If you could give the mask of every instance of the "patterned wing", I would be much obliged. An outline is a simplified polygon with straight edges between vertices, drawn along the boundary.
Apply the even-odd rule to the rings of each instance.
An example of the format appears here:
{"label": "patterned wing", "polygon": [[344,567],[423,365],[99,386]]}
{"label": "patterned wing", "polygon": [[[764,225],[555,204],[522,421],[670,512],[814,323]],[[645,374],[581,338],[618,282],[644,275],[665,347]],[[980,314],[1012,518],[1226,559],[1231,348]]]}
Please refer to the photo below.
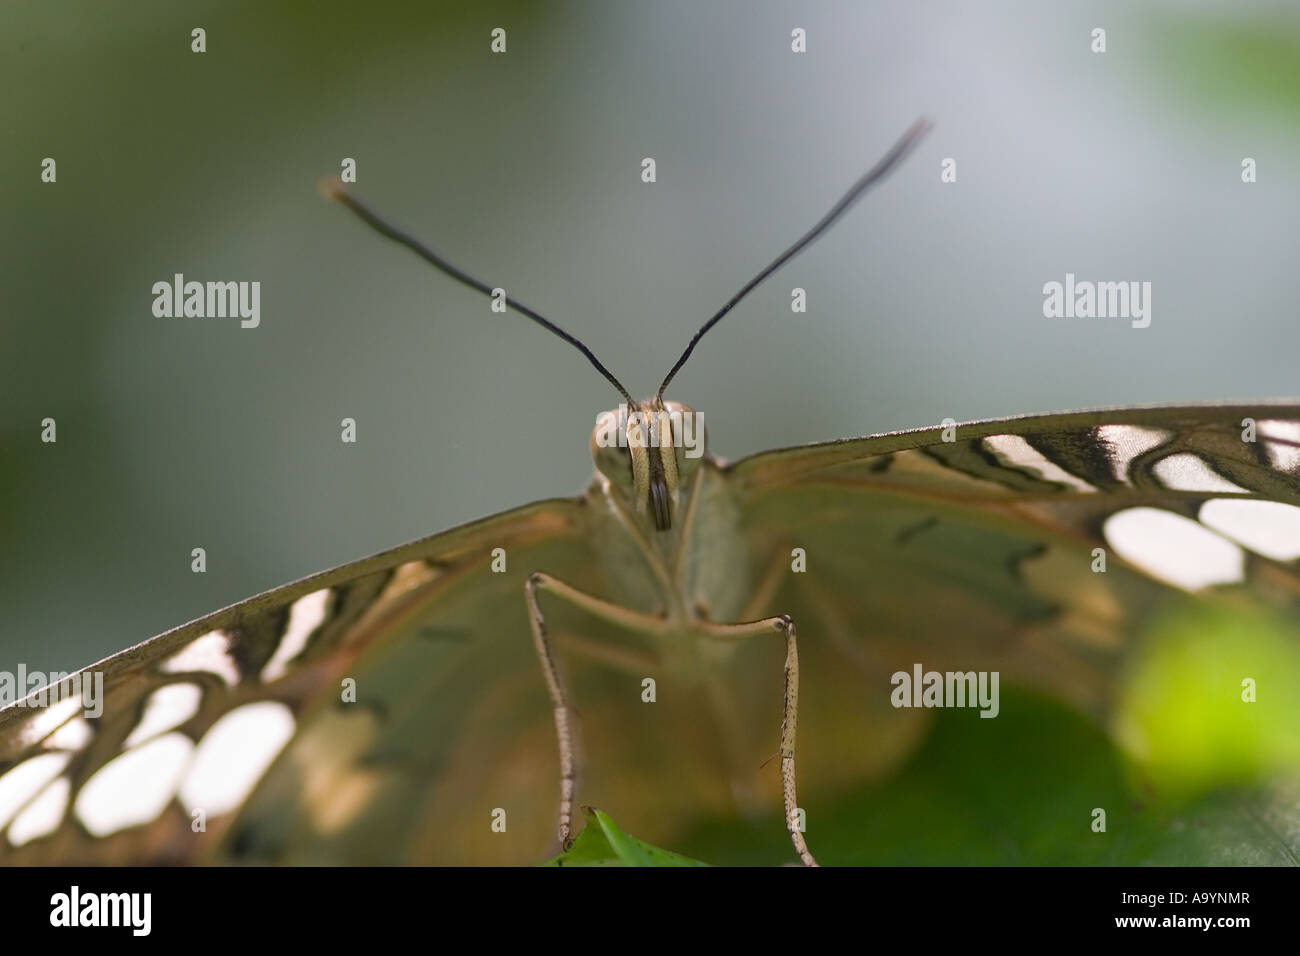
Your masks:
{"label": "patterned wing", "polygon": [[[47,693],[0,710],[0,860],[6,863],[256,861],[387,863],[537,860],[546,848],[558,789],[549,707],[531,645],[522,596],[524,575],[540,566],[576,576],[586,560],[578,525],[581,501],[554,499],[455,529],[271,591],[149,640],[84,670],[79,677],[103,676],[102,713],[89,713],[82,696]],[[492,833],[492,810],[509,807],[509,832]],[[506,571],[491,570],[496,548]]]}
{"label": "patterned wing", "polygon": [[[724,469],[755,555],[780,556],[765,613],[792,613],[801,624],[804,701],[801,707],[801,775],[810,794],[826,782],[858,780],[887,752],[903,753],[915,737],[916,712],[894,711],[886,700],[893,671],[999,670],[1001,678],[1043,688],[1100,717],[1114,701],[1118,667],[1154,614],[1196,591],[1198,599],[1267,606],[1298,622],[1300,599],[1300,407],[1290,404],[1133,409],[1039,416],[926,429],[761,453]],[[844,732],[849,705],[869,721]],[[806,572],[790,573],[795,548],[805,551]],[[757,560],[751,576],[766,571]]]}
{"label": "patterned wing", "polygon": [[[104,713],[87,717],[76,699],[0,711],[0,858],[7,862],[536,862],[549,840],[557,781],[549,705],[532,652],[520,593],[525,574],[542,569],[579,584],[599,579],[582,500],[546,502],[470,525],[262,595],[154,639],[87,670],[104,674]],[[863,671],[887,690],[889,672],[920,662],[937,670],[999,669],[1101,714],[1112,697],[1117,662],[1150,615],[1183,589],[1265,603],[1295,614],[1300,546],[1300,407],[1271,406],[1148,409],[1047,416],[916,431],[766,453],[736,463],[723,472],[755,564],[735,574],[765,582],[768,610],[800,620],[805,693],[801,710],[801,777],[812,798],[885,770],[914,744],[924,723],[864,690]],[[638,683],[569,656],[566,667],[593,757],[583,799],[613,807],[643,835],[673,844],[671,822],[729,806],[734,796],[717,770],[720,759],[691,702],[636,704]],[[769,739],[778,695],[770,649],[756,648],[738,661],[745,691],[730,702],[751,730]],[[557,608],[553,631],[558,643],[595,636]],[[794,548],[805,550],[807,573],[785,574]],[[490,569],[495,548],[505,548],[508,570]],[[1108,560],[1105,574],[1095,572],[1098,548]]]}

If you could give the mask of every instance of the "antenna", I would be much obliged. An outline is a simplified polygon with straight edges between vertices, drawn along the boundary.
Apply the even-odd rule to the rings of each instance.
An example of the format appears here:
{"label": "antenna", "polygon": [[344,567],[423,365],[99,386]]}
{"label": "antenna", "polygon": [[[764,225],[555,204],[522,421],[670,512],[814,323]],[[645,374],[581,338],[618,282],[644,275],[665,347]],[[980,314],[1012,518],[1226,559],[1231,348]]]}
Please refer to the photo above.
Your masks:
{"label": "antenna", "polygon": [[[447,261],[414,236],[388,222],[364,202],[349,192],[336,176],[321,181],[320,190],[325,197],[339,202],[351,210],[364,222],[385,237],[404,246],[452,278],[489,296],[493,296],[493,287]],[[638,406],[624,387],[583,342],[526,305],[506,296],[505,301],[510,308],[526,316],[579,350],[589,361],[614,387],[633,408]]]}
{"label": "antenna", "polygon": [[764,280],[823,234],[872,186],[882,179],[905,158],[932,126],[929,120],[922,118],[915,122],[885,156],[859,179],[852,186],[821,220],[744,286],[694,334],[686,348],[665,377],[656,394],[657,399],[661,398],[667,386],[689,358],[701,338],[727,314],[735,305]]}

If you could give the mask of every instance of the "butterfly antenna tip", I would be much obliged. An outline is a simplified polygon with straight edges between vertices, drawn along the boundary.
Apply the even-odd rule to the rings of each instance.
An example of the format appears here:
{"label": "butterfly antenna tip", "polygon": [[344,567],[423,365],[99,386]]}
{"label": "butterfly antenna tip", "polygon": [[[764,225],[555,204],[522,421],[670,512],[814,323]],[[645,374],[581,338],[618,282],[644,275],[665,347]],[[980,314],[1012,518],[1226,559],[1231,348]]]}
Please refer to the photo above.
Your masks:
{"label": "butterfly antenna tip", "polygon": [[318,180],[317,187],[321,196],[327,200],[338,201],[346,194],[346,188],[340,178],[335,175],[327,175]]}

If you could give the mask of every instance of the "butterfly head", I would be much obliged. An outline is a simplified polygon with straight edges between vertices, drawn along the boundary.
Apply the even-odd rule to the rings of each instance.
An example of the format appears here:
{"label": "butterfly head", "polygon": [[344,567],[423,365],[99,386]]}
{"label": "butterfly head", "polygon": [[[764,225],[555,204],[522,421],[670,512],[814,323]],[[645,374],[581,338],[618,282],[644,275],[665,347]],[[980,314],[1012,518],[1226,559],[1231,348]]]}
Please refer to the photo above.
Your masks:
{"label": "butterfly head", "polygon": [[696,331],[650,400],[638,402],[581,340],[494,286],[457,267],[415,237],[385,220],[335,178],[320,184],[324,195],[345,205],[381,235],[404,246],[458,282],[492,297],[495,305],[499,298],[509,310],[523,315],[576,348],[625,400],[619,409],[601,415],[592,436],[592,451],[596,466],[610,490],[636,514],[651,518],[657,531],[669,531],[682,488],[687,487],[705,453],[703,425],[697,413],[681,403],[663,401],[663,394],[703,337],[753,289],[828,230],[871,186],[880,180],[906,156],[929,129],[928,120],[916,122],[876,165],[863,174],[822,219],[746,284]]}
{"label": "butterfly head", "polygon": [[706,451],[702,416],[684,404],[655,398],[630,406],[625,403],[600,415],[591,436],[591,451],[597,469],[612,491],[635,513],[649,515],[657,531],[668,531],[672,526],[672,517],[680,499],[681,489],[690,481]]}

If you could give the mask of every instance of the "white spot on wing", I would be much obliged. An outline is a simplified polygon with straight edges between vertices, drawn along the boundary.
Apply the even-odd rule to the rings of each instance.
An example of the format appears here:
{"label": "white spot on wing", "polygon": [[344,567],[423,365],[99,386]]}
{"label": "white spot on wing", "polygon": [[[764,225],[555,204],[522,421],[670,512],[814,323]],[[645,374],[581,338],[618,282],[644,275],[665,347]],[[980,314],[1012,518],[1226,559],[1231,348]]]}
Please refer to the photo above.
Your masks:
{"label": "white spot on wing", "polygon": [[1098,438],[1108,446],[1115,478],[1127,484],[1131,484],[1128,475],[1128,469],[1133,459],[1165,442],[1173,435],[1169,431],[1155,428],[1131,425],[1102,425],[1097,430]]}
{"label": "white spot on wing", "polygon": [[71,717],[85,708],[80,695],[73,695],[65,697],[41,710],[33,712],[33,716],[24,724],[19,735],[19,741],[22,746],[29,746],[38,743],[68,721]]}
{"label": "white spot on wing", "polygon": [[189,810],[202,809],[211,816],[235,809],[240,805],[294,733],[295,721],[292,711],[283,702],[261,701],[244,705],[224,715],[208,731],[198,745],[193,763],[180,788],[180,799]]}
{"label": "white spot on wing", "polygon": [[1023,437],[1015,435],[997,435],[983,439],[984,446],[1009,465],[1035,472],[1044,480],[1063,484],[1077,491],[1090,492],[1097,491],[1092,485],[1052,462],[1034,448]]}
{"label": "white spot on wing", "polygon": [[1280,502],[1249,499],[1211,499],[1201,507],[1198,517],[1203,524],[1259,554],[1281,561],[1290,561],[1300,557],[1300,508]]}
{"label": "white spot on wing", "polygon": [[159,669],[166,673],[184,673],[202,671],[213,673],[222,678],[231,687],[239,682],[239,669],[229,653],[230,636],[223,631],[212,631],[197,638],[164,662]]}
{"label": "white spot on wing", "polygon": [[93,731],[89,722],[86,718],[79,716],[70,720],[44,740],[44,746],[49,749],[58,750],[79,750],[90,742],[93,736]]}
{"label": "white spot on wing", "polygon": [[1206,461],[1194,454],[1187,453],[1171,455],[1156,462],[1152,470],[1156,477],[1168,488],[1182,491],[1220,493],[1250,493],[1249,490],[1241,487],[1214,472]]}
{"label": "white spot on wing", "polygon": [[43,753],[17,764],[0,777],[0,828],[5,827],[23,805],[63,771],[71,757],[70,753]]}
{"label": "white spot on wing", "polygon": [[298,656],[306,646],[311,635],[326,619],[330,594],[330,589],[322,589],[299,598],[291,606],[288,624],[273,655],[263,668],[261,675],[262,682],[269,682],[283,676],[287,671],[289,662]]}
{"label": "white spot on wing", "polygon": [[1121,557],[1159,579],[1188,590],[1196,590],[1209,585],[1238,582],[1244,577],[1244,555],[1241,548],[1195,521],[1165,510],[1147,507],[1135,507],[1118,512],[1108,518],[1104,526],[1105,539]]}
{"label": "white spot on wing", "polygon": [[165,809],[173,794],[194,749],[192,741],[180,732],[174,732],[154,739],[116,757],[97,771],[80,789],[74,805],[74,812],[92,836],[103,837],[125,828],[152,821]]}
{"label": "white spot on wing", "polygon": [[1273,465],[1280,470],[1291,472],[1300,471],[1300,422],[1284,420],[1270,420],[1260,420],[1257,425],[1258,435],[1266,439],[1265,444]]}
{"label": "white spot on wing", "polygon": [[9,841],[16,847],[21,846],[34,839],[47,835],[57,829],[65,814],[72,786],[67,777],[60,777],[52,783],[15,818],[8,830]]}
{"label": "white spot on wing", "polygon": [[186,682],[164,686],[153,692],[148,699],[141,719],[124,742],[124,749],[128,749],[177,726],[190,718],[197,712],[202,696],[200,686]]}

